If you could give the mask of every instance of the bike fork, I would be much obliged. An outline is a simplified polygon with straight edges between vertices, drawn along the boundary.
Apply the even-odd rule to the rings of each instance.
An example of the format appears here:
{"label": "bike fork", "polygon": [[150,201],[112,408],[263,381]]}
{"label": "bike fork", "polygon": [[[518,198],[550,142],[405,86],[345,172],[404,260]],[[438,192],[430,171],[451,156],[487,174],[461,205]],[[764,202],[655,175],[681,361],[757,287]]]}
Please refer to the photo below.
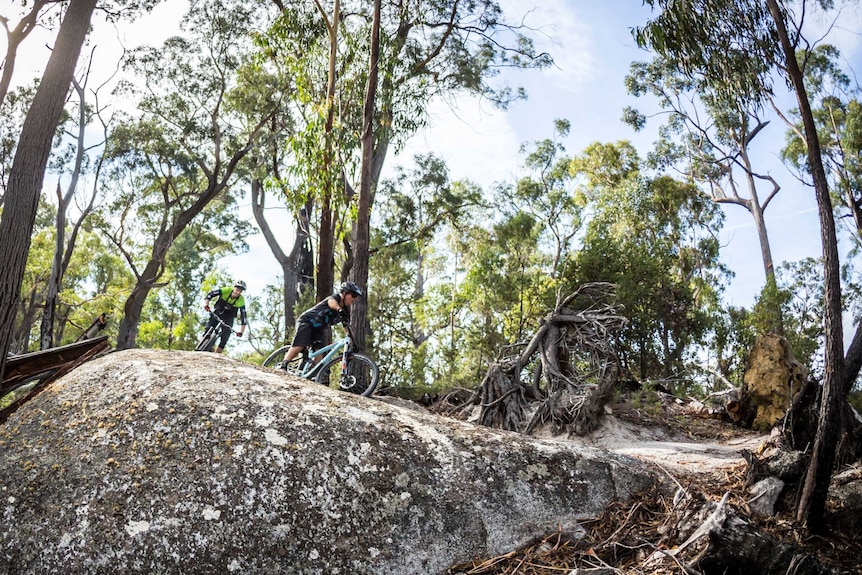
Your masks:
{"label": "bike fork", "polygon": [[348,353],[346,348],[342,355],[341,366],[341,373],[340,382],[343,384],[347,377],[347,359]]}

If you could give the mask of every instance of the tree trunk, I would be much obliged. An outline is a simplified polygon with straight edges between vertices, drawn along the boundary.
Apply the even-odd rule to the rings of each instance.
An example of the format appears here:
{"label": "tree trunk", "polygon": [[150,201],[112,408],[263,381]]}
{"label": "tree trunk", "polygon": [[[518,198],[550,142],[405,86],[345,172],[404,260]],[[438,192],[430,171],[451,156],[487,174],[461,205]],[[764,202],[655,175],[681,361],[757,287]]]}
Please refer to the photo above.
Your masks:
{"label": "tree trunk", "polygon": [[784,55],[784,62],[795,93],[804,130],[810,171],[813,179],[821,228],[824,264],[825,343],[824,380],[818,427],[811,459],[797,510],[797,519],[812,531],[816,532],[822,529],[829,483],[834,465],[841,413],[846,397],[845,389],[840,276],[840,266],[832,203],[821,155],[819,139],[801,71],[777,0],[767,0],[767,5],[774,20]]}
{"label": "tree trunk", "polygon": [[[749,203],[749,208],[755,223],[755,227],[758,234],[763,265],[765,274],[766,286],[774,287],[776,283],[774,265],[769,238],[764,217],[763,207],[760,205],[759,200],[755,194],[753,180],[750,184],[752,192],[752,197]],[[772,311],[775,315],[770,322],[769,328],[775,333],[784,337],[784,327],[782,311],[778,302],[773,297],[769,302]],[[753,179],[749,173],[748,178]],[[774,290],[769,290],[771,294]]]}
{"label": "tree trunk", "polygon": [[15,313],[25,269],[35,217],[53,137],[62,111],[82,45],[87,35],[96,0],[70,0],[53,50],[23,126],[10,174],[3,215],[0,225],[0,289],[3,296],[0,300],[0,380],[4,371],[15,319]]}
{"label": "tree trunk", "polygon": [[[369,73],[365,96],[363,119],[361,175],[354,254],[353,280],[360,286],[367,286],[369,265],[370,219],[370,211],[372,188],[372,174],[374,151],[374,132],[373,127],[379,67],[381,0],[374,0]],[[354,305],[354,310],[351,316],[351,325],[355,338],[355,343],[360,349],[365,347],[367,336],[367,298],[359,298]]]}
{"label": "tree trunk", "polygon": [[[85,149],[86,113],[87,114],[85,89],[86,81],[83,86],[73,79],[72,81],[79,98],[78,131],[76,141],[75,161],[68,188],[65,194],[61,193],[60,184],[58,180],[56,192],[58,203],[56,219],[56,227],[55,248],[51,272],[48,283],[46,302],[41,326],[40,343],[40,349],[48,349],[54,346],[55,339],[56,311],[58,296],[61,289],[63,279],[74,247],[75,235],[71,236],[67,247],[65,236],[68,209],[72,199],[75,195],[83,164]],[[81,214],[81,221],[85,217],[90,208],[88,208]]]}
{"label": "tree trunk", "polygon": [[[138,327],[146,299],[152,287],[156,284],[164,269],[163,263],[167,252],[167,247],[162,249],[154,247],[151,257],[124,304],[124,315],[118,329],[117,350],[130,349],[135,347]],[[156,246],[163,242],[156,241]]]}
{"label": "tree trunk", "polygon": [[310,231],[310,224],[309,215],[313,210],[313,202],[309,199],[306,203],[305,207],[301,209],[296,221],[297,228],[296,233],[296,241],[299,246],[299,252],[297,259],[298,289],[300,293],[304,293],[310,289],[314,289],[315,284],[314,279],[314,262]]}
{"label": "tree trunk", "polygon": [[281,267],[283,280],[284,330],[285,337],[295,322],[294,309],[297,298],[297,262],[301,247],[301,225],[296,225],[296,237],[290,255],[285,254],[271,230],[264,213],[265,201],[265,195],[259,179],[255,178],[252,182],[251,189],[253,215],[273,255]]}
{"label": "tree trunk", "polygon": [[57,190],[58,204],[56,218],[55,245],[51,271],[48,281],[45,306],[43,311],[40,332],[40,349],[45,350],[54,346],[54,328],[57,302],[62,276],[61,269],[65,239],[66,211],[68,206],[67,197],[62,196],[58,182]]}
{"label": "tree trunk", "polygon": [[[334,124],[334,102],[336,75],[337,41],[338,27],[341,20],[340,9],[340,0],[335,0],[331,22],[323,12],[330,37],[330,47],[327,92],[326,98],[327,114],[324,135],[325,144],[323,173],[324,173],[325,188],[321,204],[318,259],[317,284],[317,300],[319,301],[327,297],[332,293],[334,284],[334,220],[332,213],[333,179],[330,174],[332,170],[333,147],[332,136]],[[322,10],[318,3],[318,8]]]}

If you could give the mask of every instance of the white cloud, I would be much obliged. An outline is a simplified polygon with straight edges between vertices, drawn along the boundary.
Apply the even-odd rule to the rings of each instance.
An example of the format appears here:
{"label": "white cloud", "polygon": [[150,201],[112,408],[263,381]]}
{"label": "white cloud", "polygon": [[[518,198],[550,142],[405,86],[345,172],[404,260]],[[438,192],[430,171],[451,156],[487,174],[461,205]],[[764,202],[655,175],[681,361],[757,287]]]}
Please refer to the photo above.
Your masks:
{"label": "white cloud", "polygon": [[[90,84],[95,85],[106,80],[115,70],[123,48],[130,49],[145,45],[158,46],[167,38],[178,33],[180,16],[186,12],[187,0],[171,0],[157,5],[152,12],[132,21],[124,20],[115,24],[106,21],[103,12],[97,10],[93,15],[91,31],[81,52],[81,58],[79,62],[79,77],[84,68],[87,56],[92,52],[94,56],[93,67],[95,78]],[[48,60],[58,31],[37,26],[23,43],[18,52],[12,86],[28,84],[33,77],[40,77]],[[10,17],[10,26],[16,25],[21,17],[14,15]],[[5,55],[6,45],[4,36],[0,44]]]}
{"label": "white cloud", "polygon": [[432,101],[429,108],[430,123],[428,127],[409,140],[403,151],[397,156],[387,160],[388,174],[397,165],[410,166],[414,155],[432,152],[445,160],[450,171],[450,180],[469,179],[487,190],[494,182],[513,177],[520,162],[518,152],[519,142],[508,115],[489,104],[470,97],[456,99],[452,106],[440,100]]}
{"label": "white cloud", "polygon": [[579,8],[564,0],[547,0],[532,7],[526,6],[522,0],[504,0],[501,4],[509,22],[523,22],[524,26],[534,31],[531,35],[539,52],[548,52],[554,60],[554,66],[542,73],[544,80],[558,87],[570,88],[588,83],[595,73],[595,46],[590,27]]}

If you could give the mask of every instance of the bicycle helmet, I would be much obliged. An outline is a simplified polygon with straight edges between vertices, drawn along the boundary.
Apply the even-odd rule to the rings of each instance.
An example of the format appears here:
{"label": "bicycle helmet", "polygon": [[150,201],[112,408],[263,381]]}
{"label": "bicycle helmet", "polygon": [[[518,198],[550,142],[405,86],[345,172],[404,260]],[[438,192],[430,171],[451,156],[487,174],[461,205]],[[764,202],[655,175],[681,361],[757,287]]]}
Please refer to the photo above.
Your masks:
{"label": "bicycle helmet", "polygon": [[240,280],[236,280],[233,287],[238,288],[243,291],[247,289],[246,283],[244,281]]}
{"label": "bicycle helmet", "polygon": [[351,282],[345,282],[341,284],[340,293],[348,293],[353,295],[356,297],[362,297],[363,293],[361,289],[355,283]]}

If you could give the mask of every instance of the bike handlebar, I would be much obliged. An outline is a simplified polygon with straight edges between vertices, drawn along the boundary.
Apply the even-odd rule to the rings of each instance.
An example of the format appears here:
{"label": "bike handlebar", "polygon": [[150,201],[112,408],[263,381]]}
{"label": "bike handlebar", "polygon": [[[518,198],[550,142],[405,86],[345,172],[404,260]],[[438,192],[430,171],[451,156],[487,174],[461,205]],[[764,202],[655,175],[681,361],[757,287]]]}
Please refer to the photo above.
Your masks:
{"label": "bike handlebar", "polygon": [[241,336],[241,332],[237,330],[232,330],[232,326],[226,323],[218,316],[213,312],[209,311],[210,316],[216,319],[219,325],[223,327],[226,327],[232,331],[238,336]]}
{"label": "bike handlebar", "polygon": [[214,312],[210,311],[208,312],[211,317],[216,319],[220,325],[230,327],[218,316],[217,316]]}

